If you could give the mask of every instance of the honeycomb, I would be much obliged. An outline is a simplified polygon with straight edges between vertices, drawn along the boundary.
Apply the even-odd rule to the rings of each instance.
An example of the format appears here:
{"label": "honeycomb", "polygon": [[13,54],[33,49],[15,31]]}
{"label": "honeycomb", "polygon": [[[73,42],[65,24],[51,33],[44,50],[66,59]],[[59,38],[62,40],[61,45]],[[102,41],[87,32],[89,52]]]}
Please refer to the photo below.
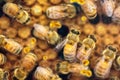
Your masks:
{"label": "honeycomb", "polygon": [[[0,50],[0,52],[4,54],[6,56],[7,60],[5,64],[1,65],[0,64],[0,68],[9,72],[10,73],[9,80],[12,80],[13,70],[17,67],[19,67],[20,62],[27,53],[31,51],[32,52],[36,54],[38,58],[37,65],[45,67],[50,67],[54,72],[54,64],[55,64],[59,61],[63,61],[65,60],[60,58],[60,53],[55,52],[53,48],[53,46],[49,45],[46,41],[36,38],[32,35],[31,31],[33,28],[33,24],[38,23],[36,24],[40,24],[44,26],[49,26],[49,23],[54,20],[48,18],[46,15],[46,9],[50,7],[51,6],[57,5],[65,3],[69,3],[69,0],[4,0],[7,2],[13,2],[19,5],[19,4],[29,13],[32,20],[32,23],[28,25],[21,24],[15,20],[4,14],[0,17],[0,35],[4,35],[9,38],[14,40],[24,47],[20,55],[14,55],[8,52],[4,52],[4,50]],[[95,51],[90,57],[90,67],[92,70],[94,69],[96,64],[98,61],[102,56],[102,52],[105,48],[106,46],[110,44],[114,46],[118,49],[117,55],[120,55],[120,34],[120,25],[112,23],[108,24],[103,23],[101,18],[98,24],[91,24],[85,16],[85,14],[78,14],[77,16],[71,19],[68,19],[66,18],[62,20],[56,20],[58,21],[67,26],[68,26],[69,30],[72,26],[73,29],[73,27],[81,31],[80,37],[79,37],[81,41],[86,38],[89,34],[93,34],[95,35],[97,40],[96,45]],[[62,79],[63,80],[102,80],[98,78],[93,74],[94,75],[90,78],[88,78],[81,76],[76,75],[78,74],[72,74],[64,75],[60,74],[60,76]],[[120,72],[114,69],[112,65],[110,76],[116,76],[119,78],[120,78]],[[36,80],[33,78],[34,72],[34,70],[30,72],[26,79],[27,80]],[[109,78],[105,79],[103,80],[120,80],[120,79],[107,79]],[[98,13],[101,14],[100,8],[97,9],[99,9]],[[95,2],[98,6],[99,8],[99,3]],[[32,43],[33,40],[33,45]],[[26,47],[29,46],[28,48]],[[38,9],[38,13],[37,11]]]}

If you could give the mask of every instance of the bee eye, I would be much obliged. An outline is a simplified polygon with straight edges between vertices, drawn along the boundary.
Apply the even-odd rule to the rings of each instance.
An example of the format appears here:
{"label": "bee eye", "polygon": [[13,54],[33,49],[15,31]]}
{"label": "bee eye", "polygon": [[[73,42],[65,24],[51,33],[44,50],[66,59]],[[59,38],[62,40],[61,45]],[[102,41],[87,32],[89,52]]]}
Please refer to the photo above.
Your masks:
{"label": "bee eye", "polygon": [[13,80],[17,80],[17,79],[14,75],[12,78]]}
{"label": "bee eye", "polygon": [[74,30],[72,28],[71,32],[74,33]]}
{"label": "bee eye", "polygon": [[79,35],[79,32],[76,32],[77,35]]}
{"label": "bee eye", "polygon": [[86,48],[85,46],[85,50],[88,50],[87,46]]}
{"label": "bee eye", "polygon": [[118,51],[117,50],[111,46],[108,46],[108,49],[112,50],[114,52]]}
{"label": "bee eye", "polygon": [[88,37],[90,38],[96,42],[96,39],[94,35],[89,35]]}
{"label": "bee eye", "polygon": [[71,32],[75,34],[75,30],[71,30]]}
{"label": "bee eye", "polygon": [[79,32],[74,30],[73,28],[71,31],[71,32],[75,34],[79,35]]}

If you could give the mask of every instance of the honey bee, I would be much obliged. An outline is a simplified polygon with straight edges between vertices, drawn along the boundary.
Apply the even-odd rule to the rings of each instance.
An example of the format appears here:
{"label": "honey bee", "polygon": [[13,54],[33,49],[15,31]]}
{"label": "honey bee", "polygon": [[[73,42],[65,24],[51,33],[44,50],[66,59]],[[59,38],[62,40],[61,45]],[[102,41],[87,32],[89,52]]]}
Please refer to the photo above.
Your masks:
{"label": "honey bee", "polygon": [[36,55],[33,53],[30,52],[25,56],[24,57],[21,61],[20,66],[22,68],[27,72],[30,72],[34,67],[35,66],[38,59]]}
{"label": "honey bee", "polygon": [[81,8],[85,14],[87,18],[88,18],[91,23],[96,24],[99,22],[99,16],[97,12],[98,12],[97,9],[97,7],[93,0],[70,0],[71,3],[76,3],[80,4]]}
{"label": "honey bee", "polygon": [[112,18],[112,21],[115,23],[120,24],[120,6],[118,6],[114,11]]}
{"label": "honey bee", "polygon": [[33,35],[38,38],[44,40],[46,40],[49,44],[54,45],[58,43],[60,39],[60,38],[59,34],[55,31],[51,31],[53,30],[49,31],[48,29],[41,25],[35,24],[34,25]]}
{"label": "honey bee", "polygon": [[18,66],[14,71],[14,73],[12,77],[14,78],[12,79],[16,78],[20,80],[25,80],[25,79],[29,73],[31,70],[32,72],[32,70],[35,66],[38,59],[36,55],[30,52],[29,53],[24,56],[24,57],[20,62],[19,68]]}
{"label": "honey bee", "polygon": [[1,65],[5,64],[7,60],[6,56],[1,53],[0,54],[0,65]]}
{"label": "honey bee", "polygon": [[[49,7],[46,11],[46,14],[48,18],[53,19],[59,19],[68,18],[72,18],[76,16],[78,11],[79,14],[81,10],[79,5],[77,4],[63,4],[61,5]],[[76,7],[76,5],[77,5],[77,6]]]}
{"label": "honey bee", "polygon": [[108,23],[112,22],[111,21],[111,18],[113,14],[114,10],[116,6],[116,0],[100,0],[100,5],[101,3],[103,15],[102,16],[103,22]]}
{"label": "honey bee", "polygon": [[95,3],[91,0],[85,0],[83,4],[81,4],[81,7],[83,11],[88,18],[88,19],[92,20],[90,19],[95,19],[96,18],[98,14],[97,13],[97,7]]}
{"label": "honey bee", "polygon": [[103,55],[101,59],[96,65],[94,71],[95,75],[98,77],[103,78],[107,78],[109,75],[112,64],[114,59],[115,59],[117,51],[117,49],[110,45],[102,52]]}
{"label": "honey bee", "polygon": [[36,72],[35,70],[34,76],[36,80],[62,80],[57,74],[53,74],[52,70],[50,68],[46,68],[39,66],[38,68],[37,66]]}
{"label": "honey bee", "polygon": [[[71,63],[73,64],[70,64],[70,68],[69,68],[71,73],[77,73],[75,74],[81,75],[87,77],[91,77],[92,75],[92,73],[88,66],[89,64],[84,63],[86,64],[82,63],[84,64],[75,63]],[[89,62],[88,60],[87,62]]]}
{"label": "honey bee", "polygon": [[13,54],[17,55],[21,52],[23,47],[18,43],[11,39],[7,39],[4,35],[0,35],[0,39],[1,47],[8,51],[9,52]]}
{"label": "honey bee", "polygon": [[79,42],[79,38],[80,32],[77,30],[73,29],[72,28],[70,32],[67,36],[67,40],[68,39],[67,43],[65,44],[63,52],[65,60],[67,60],[71,62],[75,60],[76,53],[77,47],[77,43]]}
{"label": "honey bee", "polygon": [[45,38],[47,38],[47,42],[52,45],[53,45],[57,44],[60,40],[61,38],[60,37],[56,31],[49,31],[48,34],[49,35]]}
{"label": "honey bee", "polygon": [[84,76],[89,77],[93,76],[92,75],[92,72],[91,71],[88,67],[87,65],[86,67],[86,64],[72,63],[70,63],[66,61],[61,61],[63,62],[59,62],[56,66],[56,71],[58,71],[60,73],[65,74],[72,73]]}
{"label": "honey bee", "polygon": [[112,17],[113,13],[115,8],[116,0],[100,0],[101,6],[102,6],[103,14],[104,14],[109,17]]}
{"label": "honey bee", "polygon": [[9,3],[6,3],[3,7],[3,12],[9,16],[9,17],[13,18],[19,22],[19,23],[24,24],[29,24],[30,22],[30,17],[27,11],[23,10],[21,7],[16,4],[8,2]]}
{"label": "honey bee", "polygon": [[69,69],[70,67],[70,63],[67,62],[67,61],[64,61],[60,62],[55,66],[55,70],[59,73],[66,74],[70,73]]}
{"label": "honey bee", "polygon": [[10,80],[8,79],[9,75],[9,72],[5,71],[1,68],[0,69],[0,80]]}
{"label": "honey bee", "polygon": [[94,49],[95,48],[96,40],[95,36],[93,35],[89,35],[88,38],[85,38],[82,43],[82,46],[78,49],[77,54],[77,56],[76,56],[79,61],[81,62],[85,60],[88,60],[90,56],[90,55]]}
{"label": "honey bee", "polygon": [[37,24],[32,25],[34,26],[33,33],[34,36],[40,39],[45,40],[46,40],[46,35],[47,37],[48,30],[45,26]]}
{"label": "honey bee", "polygon": [[13,80],[16,78],[16,79],[21,80],[25,80],[26,76],[27,78],[27,73],[21,68],[16,68],[14,71],[14,73],[12,77],[13,77]]}

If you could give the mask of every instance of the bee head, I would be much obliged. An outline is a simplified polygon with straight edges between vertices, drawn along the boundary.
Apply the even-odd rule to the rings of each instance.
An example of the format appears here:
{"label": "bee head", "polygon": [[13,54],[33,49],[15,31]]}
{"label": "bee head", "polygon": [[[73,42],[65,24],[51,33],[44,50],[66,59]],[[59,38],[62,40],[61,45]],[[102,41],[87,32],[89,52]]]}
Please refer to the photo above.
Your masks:
{"label": "bee head", "polygon": [[117,52],[117,49],[114,47],[110,45],[108,45],[107,49],[108,47],[108,49],[114,51],[112,52]]}
{"label": "bee head", "polygon": [[79,31],[75,29],[71,29],[71,32],[74,34],[79,35],[81,33]]}
{"label": "bee head", "polygon": [[88,38],[91,38],[95,43],[97,41],[95,36],[93,35],[89,35]]}

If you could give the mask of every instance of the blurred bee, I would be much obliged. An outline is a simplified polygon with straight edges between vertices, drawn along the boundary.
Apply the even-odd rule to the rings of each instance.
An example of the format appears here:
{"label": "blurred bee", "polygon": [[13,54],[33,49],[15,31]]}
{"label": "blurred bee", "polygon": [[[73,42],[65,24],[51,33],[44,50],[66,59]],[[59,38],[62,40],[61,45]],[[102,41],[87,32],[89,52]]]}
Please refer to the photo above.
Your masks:
{"label": "blurred bee", "polygon": [[71,29],[70,33],[67,35],[67,39],[68,39],[67,43],[65,44],[63,52],[65,60],[67,60],[71,62],[75,60],[76,53],[77,47],[77,43],[79,42],[79,38],[80,32],[79,31],[75,29]]}
{"label": "blurred bee", "polygon": [[97,15],[98,17],[97,11],[97,7],[95,3],[93,1],[89,0],[85,0],[84,4],[81,5],[82,9],[83,10],[85,14],[88,18],[88,19],[92,20],[90,19],[96,19]]}
{"label": "blurred bee", "polygon": [[102,6],[102,10],[103,14],[102,12],[102,18],[104,23],[110,23],[111,22],[111,18],[113,14],[114,10],[116,6],[116,0],[100,0],[101,8]]}
{"label": "blurred bee", "polygon": [[81,75],[87,77],[91,77],[92,75],[92,73],[88,66],[89,65],[89,61],[87,60],[83,61],[87,63],[78,64],[80,63],[74,63],[70,64],[70,68],[69,69],[71,73],[75,73],[79,75]]}
{"label": "blurred bee", "polygon": [[6,14],[10,17],[15,19],[22,24],[28,24],[30,21],[30,17],[27,11],[23,10],[21,7],[16,4],[8,2],[9,3],[6,3],[3,7],[3,12]]}
{"label": "blurred bee", "polygon": [[33,32],[32,32],[35,37],[40,38],[38,39],[46,40],[46,35],[47,37],[48,30],[45,26],[37,24],[32,25],[34,26]]}
{"label": "blurred bee", "polygon": [[16,79],[21,80],[25,80],[25,79],[29,73],[31,70],[32,72],[32,70],[35,66],[38,59],[36,55],[32,53],[29,52],[28,54],[24,56],[24,57],[21,61],[19,67],[14,70],[14,73],[12,77],[13,77],[13,80],[15,79],[16,80]]}
{"label": "blurred bee", "polygon": [[48,18],[53,19],[60,19],[67,18],[71,18],[75,17],[79,12],[80,14],[81,9],[80,5],[76,3],[77,4],[72,3],[74,4],[64,4],[56,6],[49,7],[46,11],[46,14]]}
{"label": "blurred bee", "polygon": [[23,47],[18,43],[11,39],[7,39],[5,36],[1,35],[0,36],[0,41],[1,47],[8,51],[9,52],[13,54],[18,55],[21,51]]}
{"label": "blurred bee", "polygon": [[120,6],[118,6],[114,11],[112,18],[112,21],[115,23],[120,24]]}
{"label": "blurred bee", "polygon": [[18,80],[25,80],[26,76],[27,78],[27,73],[21,68],[16,68],[14,71],[13,77],[12,75],[13,80],[17,79]]}
{"label": "blurred bee", "polygon": [[100,0],[101,6],[102,6],[103,14],[104,14],[109,17],[112,17],[114,9],[115,9],[116,0]]}
{"label": "blurred bee", "polygon": [[93,51],[95,47],[96,41],[96,39],[94,35],[89,35],[88,38],[85,38],[82,43],[82,46],[78,49],[77,54],[77,56],[76,56],[79,61],[81,62],[85,60],[88,60],[90,56],[90,55]]}
{"label": "blurred bee", "polygon": [[67,62],[67,61],[64,61],[57,63],[55,67],[55,70],[59,73],[66,74],[70,73],[69,69],[70,67],[70,63]]}
{"label": "blurred bee", "polygon": [[49,44],[54,45],[58,43],[60,39],[60,37],[56,31],[48,31],[48,29],[41,25],[35,24],[34,23],[33,35],[38,38],[44,40],[46,40]]}
{"label": "blurred bee", "polygon": [[20,64],[20,68],[23,68],[26,72],[30,72],[35,66],[38,59],[36,55],[35,54],[30,52],[31,53],[29,53],[25,56],[24,57],[21,61]]}
{"label": "blurred bee", "polygon": [[60,37],[56,31],[49,31],[47,36],[46,39],[47,37],[47,42],[52,45],[53,45],[57,44],[60,40]]}
{"label": "blurred bee", "polygon": [[83,11],[87,17],[90,21],[90,22],[94,22],[95,23],[96,22],[97,24],[99,20],[97,11],[97,7],[95,3],[91,0],[70,0],[71,3],[75,3],[73,2],[80,4],[81,7]]}
{"label": "blurred bee", "polygon": [[39,68],[38,66],[34,74],[34,76],[35,80],[62,80],[58,75],[54,74],[53,73],[51,69],[50,68],[46,68],[42,67],[39,66]]}
{"label": "blurred bee", "polygon": [[0,54],[0,65],[1,65],[5,64],[7,60],[6,56],[1,53]]}
{"label": "blurred bee", "polygon": [[102,55],[103,53],[103,56],[100,61],[96,64],[94,71],[95,75],[98,77],[103,78],[103,79],[108,77],[110,72],[111,67],[114,59],[115,59],[117,51],[117,49],[110,45],[103,51]]}
{"label": "blurred bee", "polygon": [[87,65],[89,65],[88,63],[86,66],[86,64],[72,63],[70,63],[66,61],[61,61],[63,62],[59,62],[56,66],[56,71],[58,71],[60,73],[65,74],[72,73],[84,76],[89,77],[93,76],[92,75],[92,73],[89,69]]}
{"label": "blurred bee", "polygon": [[8,77],[9,77],[9,73],[6,71],[4,71],[1,67],[0,70],[0,80],[9,80]]}
{"label": "blurred bee", "polygon": [[120,56],[117,56],[113,64],[114,68],[118,71],[120,71]]}

